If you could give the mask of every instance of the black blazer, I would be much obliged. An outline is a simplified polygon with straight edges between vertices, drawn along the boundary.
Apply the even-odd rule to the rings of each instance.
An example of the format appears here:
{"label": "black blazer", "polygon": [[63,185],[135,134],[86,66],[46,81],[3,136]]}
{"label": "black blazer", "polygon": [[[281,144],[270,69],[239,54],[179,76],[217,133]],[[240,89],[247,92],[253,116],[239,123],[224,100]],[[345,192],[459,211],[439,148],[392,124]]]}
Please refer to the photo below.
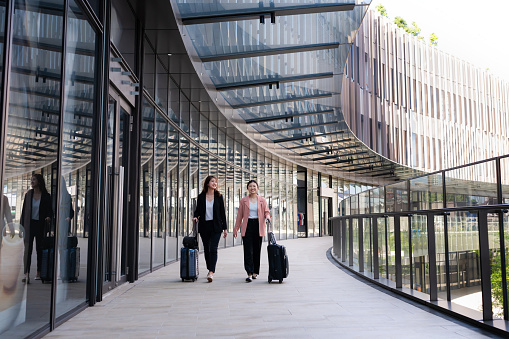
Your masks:
{"label": "black blazer", "polygon": [[[30,189],[25,195],[23,204],[21,217],[20,220],[20,224],[24,226],[26,231],[29,229],[32,212],[32,205],[33,189]],[[41,200],[39,210],[39,220],[44,221],[48,216],[52,221],[53,219],[52,199],[50,193],[43,193],[41,196]]]}
{"label": "black blazer", "polygon": [[[219,233],[227,229],[225,209],[223,197],[216,192],[214,195],[213,216],[214,232]],[[200,233],[205,223],[206,207],[206,193],[203,192],[198,195],[196,208],[194,213],[194,217],[199,218],[198,231]]]}

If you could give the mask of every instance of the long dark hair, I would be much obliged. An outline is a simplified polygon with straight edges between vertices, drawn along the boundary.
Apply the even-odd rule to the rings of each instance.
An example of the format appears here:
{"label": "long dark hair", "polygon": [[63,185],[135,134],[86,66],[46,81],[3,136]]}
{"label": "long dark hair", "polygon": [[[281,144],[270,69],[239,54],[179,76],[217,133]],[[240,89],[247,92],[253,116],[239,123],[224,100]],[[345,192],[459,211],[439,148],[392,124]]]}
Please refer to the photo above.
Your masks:
{"label": "long dark hair", "polygon": [[[218,181],[217,177],[213,176],[209,176],[205,179],[202,191],[202,193],[206,193],[208,190],[208,186],[209,184],[212,179],[216,179],[216,181]],[[217,187],[214,189],[214,193],[217,193],[220,197],[221,195],[221,194],[217,188]]]}
{"label": "long dark hair", "polygon": [[32,177],[36,178],[37,182],[38,182],[38,186],[42,193],[43,194],[48,194],[48,192],[45,183],[44,177],[40,174],[33,174]]}

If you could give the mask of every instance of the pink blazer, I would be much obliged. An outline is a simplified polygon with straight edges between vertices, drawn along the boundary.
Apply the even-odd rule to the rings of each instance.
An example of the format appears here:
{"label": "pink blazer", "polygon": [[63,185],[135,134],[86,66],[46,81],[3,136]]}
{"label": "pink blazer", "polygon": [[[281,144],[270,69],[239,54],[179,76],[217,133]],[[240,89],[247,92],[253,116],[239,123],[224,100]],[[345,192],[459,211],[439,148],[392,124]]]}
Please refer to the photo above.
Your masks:
{"label": "pink blazer", "polygon": [[[241,236],[245,236],[248,220],[250,206],[249,205],[249,195],[240,200],[239,208],[236,220],[234,231],[238,231],[242,224]],[[266,235],[266,230],[265,219],[270,219],[270,213],[266,199],[260,196],[257,196],[258,204],[258,210],[259,232],[260,236],[263,237]]]}

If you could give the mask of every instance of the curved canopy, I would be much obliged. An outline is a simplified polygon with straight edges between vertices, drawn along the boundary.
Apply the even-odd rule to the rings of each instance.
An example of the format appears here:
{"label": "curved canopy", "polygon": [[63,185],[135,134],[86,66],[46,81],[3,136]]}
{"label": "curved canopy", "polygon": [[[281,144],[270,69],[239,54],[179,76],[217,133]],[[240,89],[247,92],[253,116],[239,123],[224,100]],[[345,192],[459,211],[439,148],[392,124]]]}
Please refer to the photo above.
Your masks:
{"label": "curved canopy", "polygon": [[351,45],[371,0],[303,2],[291,1],[229,1],[191,2],[183,0],[174,0],[178,10],[177,17],[183,28],[182,33],[188,36],[205,71],[213,91],[220,93],[226,102],[243,121],[261,135],[283,148],[296,154],[298,158],[322,165],[329,171],[341,171],[371,177],[395,177],[396,164],[372,151],[352,134],[343,118],[340,95],[343,73]]}

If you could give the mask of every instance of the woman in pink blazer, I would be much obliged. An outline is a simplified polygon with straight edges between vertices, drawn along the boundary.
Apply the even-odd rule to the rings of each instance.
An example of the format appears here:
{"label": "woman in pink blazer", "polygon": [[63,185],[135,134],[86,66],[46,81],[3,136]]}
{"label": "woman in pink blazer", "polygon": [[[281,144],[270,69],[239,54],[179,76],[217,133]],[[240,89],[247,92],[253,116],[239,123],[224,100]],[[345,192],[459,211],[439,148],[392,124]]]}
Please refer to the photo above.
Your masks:
{"label": "woman in pink blazer", "polygon": [[266,233],[265,219],[270,220],[270,213],[266,199],[258,195],[258,183],[254,180],[250,180],[247,185],[249,195],[241,199],[235,225],[233,234],[236,239],[237,233],[242,225],[241,235],[243,240],[244,258],[244,266],[248,276],[245,282],[250,282],[259,275],[261,249],[263,238]]}

